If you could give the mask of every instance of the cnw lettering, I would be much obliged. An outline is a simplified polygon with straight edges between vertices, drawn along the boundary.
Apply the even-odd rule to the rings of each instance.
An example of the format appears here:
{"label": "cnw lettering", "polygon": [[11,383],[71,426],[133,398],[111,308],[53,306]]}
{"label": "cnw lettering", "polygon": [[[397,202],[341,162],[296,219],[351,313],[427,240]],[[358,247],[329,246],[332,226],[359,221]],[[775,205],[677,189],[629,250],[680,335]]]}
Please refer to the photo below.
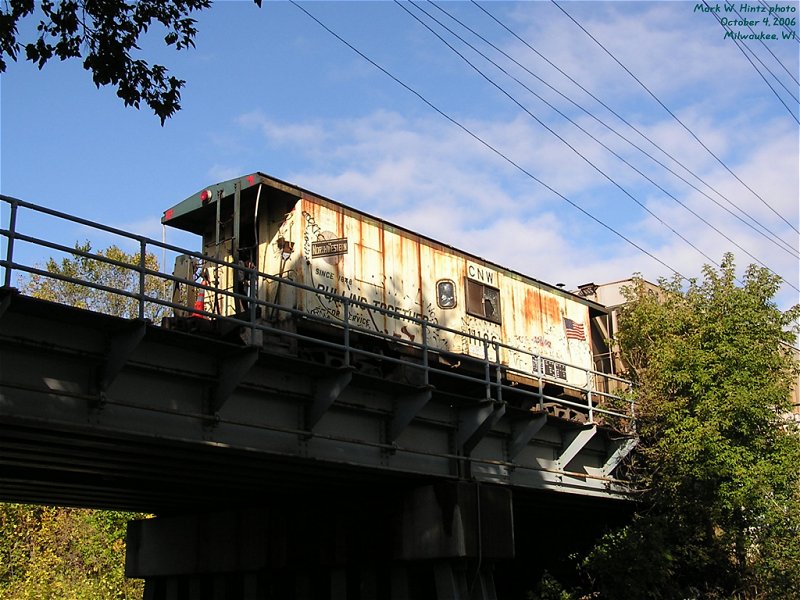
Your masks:
{"label": "cnw lettering", "polygon": [[495,274],[493,271],[487,270],[477,266],[470,264],[468,267],[468,277],[474,280],[480,281],[486,283],[495,285]]}

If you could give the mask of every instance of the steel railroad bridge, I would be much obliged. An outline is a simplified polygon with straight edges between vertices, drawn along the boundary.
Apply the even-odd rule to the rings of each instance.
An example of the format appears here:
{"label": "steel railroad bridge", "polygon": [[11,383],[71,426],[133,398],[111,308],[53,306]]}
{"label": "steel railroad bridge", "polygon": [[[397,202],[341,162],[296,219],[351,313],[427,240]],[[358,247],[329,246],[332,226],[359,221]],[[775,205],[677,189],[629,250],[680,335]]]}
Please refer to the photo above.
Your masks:
{"label": "steel railroad bridge", "polygon": [[[119,509],[151,513],[158,517],[129,524],[127,575],[146,579],[146,599],[178,598],[481,599],[523,597],[531,582],[525,577],[548,564],[630,507],[629,490],[617,468],[635,445],[632,403],[603,389],[619,389],[622,380],[589,370],[586,387],[554,394],[543,373],[526,374],[534,385],[515,385],[497,358],[497,344],[487,343],[485,356],[460,369],[442,368],[425,342],[403,342],[354,327],[346,317],[350,298],[337,297],[345,316],[341,321],[322,320],[328,333],[310,336],[271,328],[254,317],[262,310],[289,310],[247,297],[248,313],[225,319],[198,309],[178,327],[164,328],[153,316],[187,308],[153,289],[198,283],[148,268],[146,254],[206,256],[4,196],[9,219],[3,224],[0,301],[0,497],[1,501]],[[33,235],[48,219],[65,232],[80,226],[141,254],[137,265]],[[47,256],[65,256],[124,274],[113,283],[49,272],[40,265]],[[52,301],[73,302],[83,295],[117,301],[122,317]],[[47,281],[60,297],[45,301],[19,292],[31,277]],[[242,277],[270,278],[245,268]],[[398,314],[426,329],[435,325]]]}

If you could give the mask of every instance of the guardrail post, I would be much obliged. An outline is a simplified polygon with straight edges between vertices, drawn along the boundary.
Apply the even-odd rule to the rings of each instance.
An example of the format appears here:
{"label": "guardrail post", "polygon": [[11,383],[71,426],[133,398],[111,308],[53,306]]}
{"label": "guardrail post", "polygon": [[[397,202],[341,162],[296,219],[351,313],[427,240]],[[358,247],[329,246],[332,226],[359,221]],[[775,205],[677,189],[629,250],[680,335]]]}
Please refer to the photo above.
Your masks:
{"label": "guardrail post", "polygon": [[538,380],[539,410],[544,412],[544,404],[543,371],[543,366],[541,356],[535,354],[536,371],[538,375]]}
{"label": "guardrail post", "polygon": [[593,374],[591,370],[586,370],[586,379],[588,412],[588,423],[594,423],[593,414],[593,403],[592,384],[592,380]]}
{"label": "guardrail post", "polygon": [[421,327],[422,347],[423,380],[425,386],[429,386],[429,358],[428,335],[428,329],[427,331],[428,323],[427,318],[423,318]]}
{"label": "guardrail post", "polygon": [[484,355],[485,377],[486,399],[490,401],[492,397],[491,392],[491,370],[489,358],[489,341],[486,339],[483,340],[484,346]]}
{"label": "guardrail post", "polygon": [[139,279],[139,294],[138,298],[139,302],[139,319],[144,319],[145,311],[145,279],[146,257],[146,243],[145,239],[140,239]]}
{"label": "guardrail post", "polygon": [[13,251],[15,235],[16,219],[18,204],[12,200],[10,202],[10,212],[8,236],[8,242],[6,254],[6,262],[4,284],[5,287],[11,287],[12,271]]}
{"label": "guardrail post", "polygon": [[250,330],[251,328],[250,336],[251,344],[255,344],[256,336],[257,298],[258,277],[257,272],[254,268],[249,271],[249,309]]}
{"label": "guardrail post", "polygon": [[500,402],[502,401],[502,367],[500,355],[500,344],[495,342],[495,361],[496,375],[497,401]]}
{"label": "guardrail post", "polygon": [[343,317],[344,339],[345,354],[344,359],[344,366],[350,366],[350,328],[349,324],[350,316],[350,300],[344,297],[343,302]]}

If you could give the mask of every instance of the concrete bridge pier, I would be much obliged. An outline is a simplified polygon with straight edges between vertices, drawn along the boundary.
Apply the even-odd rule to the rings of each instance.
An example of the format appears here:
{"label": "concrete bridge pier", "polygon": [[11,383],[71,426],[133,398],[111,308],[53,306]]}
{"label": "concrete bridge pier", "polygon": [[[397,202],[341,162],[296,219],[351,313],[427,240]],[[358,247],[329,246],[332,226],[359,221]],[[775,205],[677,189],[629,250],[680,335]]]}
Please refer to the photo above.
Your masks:
{"label": "concrete bridge pier", "polygon": [[264,600],[496,600],[493,568],[496,563],[514,558],[513,509],[509,489],[470,482],[443,482],[397,493],[378,494],[370,498],[342,497],[291,498],[255,508],[233,509],[210,513],[163,516],[128,524],[127,576],[145,579],[145,600],[223,599]]}

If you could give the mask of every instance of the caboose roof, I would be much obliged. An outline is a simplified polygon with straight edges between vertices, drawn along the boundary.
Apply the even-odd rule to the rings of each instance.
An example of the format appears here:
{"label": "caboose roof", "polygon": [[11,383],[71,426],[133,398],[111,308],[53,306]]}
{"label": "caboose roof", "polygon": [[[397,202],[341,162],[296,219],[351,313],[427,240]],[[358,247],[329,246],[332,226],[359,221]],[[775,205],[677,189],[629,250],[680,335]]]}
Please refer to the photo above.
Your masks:
{"label": "caboose roof", "polygon": [[[567,297],[588,307],[593,316],[607,313],[606,307],[556,286],[552,285],[425,236],[297,186],[260,172],[256,172],[206,187],[166,210],[161,220],[163,224],[200,235],[210,230],[216,217],[217,208],[216,204],[220,202],[224,205],[231,204],[238,188],[242,206],[253,205],[258,197],[265,201],[276,196],[287,198],[303,198],[332,205],[363,219],[387,225],[394,230],[432,245],[450,249],[454,253],[479,262],[503,272],[534,283],[557,295]],[[259,195],[260,186],[266,187],[266,195]]]}

